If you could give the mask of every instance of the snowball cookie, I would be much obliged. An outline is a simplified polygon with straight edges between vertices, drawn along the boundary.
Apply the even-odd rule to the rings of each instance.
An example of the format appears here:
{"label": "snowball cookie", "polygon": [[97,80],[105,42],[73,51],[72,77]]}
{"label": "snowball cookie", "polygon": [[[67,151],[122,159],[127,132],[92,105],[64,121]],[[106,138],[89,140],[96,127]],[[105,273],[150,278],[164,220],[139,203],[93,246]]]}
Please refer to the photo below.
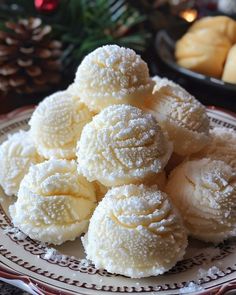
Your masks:
{"label": "snowball cookie", "polygon": [[236,22],[232,19],[230,17],[224,16],[215,16],[213,17],[204,17],[199,20],[198,20],[190,27],[189,31],[192,32],[197,31],[203,29],[211,29],[226,36],[232,44],[236,42]]}
{"label": "snowball cookie", "polygon": [[233,83],[236,84],[236,43],[230,50],[228,54],[224,68],[223,74],[222,76],[222,80],[229,83]]}
{"label": "snowball cookie", "polygon": [[16,203],[10,206],[10,213],[14,226],[18,227],[23,232],[33,239],[54,244],[61,244],[68,240],[73,240],[87,230],[88,223],[96,204],[96,197],[93,185],[77,173],[77,166],[75,161],[71,161],[59,159],[53,159],[31,167],[28,174],[24,177],[21,183]]}
{"label": "snowball cookie", "polygon": [[193,155],[192,158],[205,158],[203,157],[210,158],[216,160],[221,160],[225,162],[236,170],[236,132],[235,130],[223,127],[214,127],[214,128],[210,130],[211,139],[210,143],[199,152]]}
{"label": "snowball cookie", "polygon": [[148,101],[144,107],[144,109],[152,113],[156,118],[163,130],[167,131],[170,139],[174,145],[174,152],[182,157],[198,151],[204,147],[209,141],[209,121],[205,107],[184,89],[180,86],[165,78],[162,79],[157,76],[152,79],[156,82],[153,92],[153,96],[152,99]]}
{"label": "snowball cookie", "polygon": [[66,90],[69,94],[75,97],[79,98],[79,93],[77,92],[77,88],[75,84],[73,83],[71,84],[70,84]]}
{"label": "snowball cookie", "polygon": [[179,65],[188,69],[205,75],[214,77],[221,78],[225,61],[229,50],[232,45],[228,38],[224,35],[217,32],[211,29],[202,29],[192,32],[187,32],[181,39],[177,41],[175,51],[175,55],[177,62]]}
{"label": "snowball cookie", "polygon": [[51,158],[61,158],[70,159],[75,158],[75,150],[77,141],[80,137],[81,132],[85,124],[89,122],[92,118],[92,114],[84,104],[76,97],[70,94],[66,91],[60,91],[49,96],[42,101],[35,110],[29,123],[31,127],[30,131],[38,150],[39,154],[48,159]]}
{"label": "snowball cookie", "polygon": [[222,161],[217,161],[205,158],[200,160],[188,161],[182,164],[172,171],[169,180],[167,184],[166,191],[176,206],[180,211],[190,235],[200,240],[207,242],[221,242],[228,238],[236,236],[236,173],[231,167]]}
{"label": "snowball cookie", "polygon": [[106,186],[115,186],[125,184],[140,182],[155,176],[164,168],[172,152],[172,145],[167,139],[153,116],[144,112],[138,108],[127,105],[113,105],[105,109],[100,113],[94,117],[92,121],[84,127],[78,144],[77,155],[79,164],[78,168],[80,173],[86,177],[90,181],[97,180]]}
{"label": "snowball cookie", "polygon": [[147,65],[140,56],[136,54],[133,50],[115,45],[107,45],[97,49],[85,57],[84,59],[77,69],[76,76],[74,83],[81,99],[91,110],[98,112],[110,105],[117,104],[128,104],[136,106],[140,105],[142,100],[151,95],[154,83],[149,76],[149,71]]}
{"label": "snowball cookie", "polygon": [[158,190],[156,186],[146,187],[143,185],[126,185],[109,190],[96,209],[91,219],[87,235],[82,239],[88,259],[91,259],[97,268],[104,268],[110,272],[125,275],[134,278],[138,278],[158,275],[167,271],[175,265],[177,261],[182,260],[187,244],[187,236],[180,217],[177,213],[168,199],[166,194]]}
{"label": "snowball cookie", "polygon": [[37,163],[41,162],[42,158],[38,154],[34,145],[33,141],[30,136],[28,131],[21,131],[9,136],[7,140],[3,142],[0,146],[0,184],[7,195],[16,195],[18,191],[20,183],[24,176],[28,171],[30,166]]}

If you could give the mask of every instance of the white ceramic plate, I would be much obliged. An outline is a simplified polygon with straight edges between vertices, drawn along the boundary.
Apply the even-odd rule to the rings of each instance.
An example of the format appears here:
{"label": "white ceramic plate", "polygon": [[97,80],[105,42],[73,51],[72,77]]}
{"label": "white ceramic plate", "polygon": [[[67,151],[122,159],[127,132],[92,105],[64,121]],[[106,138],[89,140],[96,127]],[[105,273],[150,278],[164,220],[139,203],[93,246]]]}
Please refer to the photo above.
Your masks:
{"label": "white ceramic plate", "polygon": [[[192,281],[199,282],[204,289],[193,294],[226,294],[230,290],[231,294],[236,294],[236,241],[228,241],[219,245],[205,244],[195,240],[191,240],[186,254],[183,261],[179,262],[172,270],[161,276],[142,279],[132,279],[122,276],[108,273],[104,270],[95,268],[92,264],[85,263],[83,249],[79,238],[73,242],[68,242],[57,248],[57,252],[54,256],[46,255],[49,246],[43,245],[15,231],[9,218],[8,207],[15,199],[7,196],[0,190],[1,203],[0,210],[0,279],[9,283],[13,284],[34,294],[59,294],[63,295],[70,294],[120,294],[129,293],[138,294],[179,294],[179,289],[185,286],[187,282]],[[7,135],[21,129],[28,129],[27,123],[33,109],[31,108],[23,108],[6,115],[0,117],[0,142],[6,139]],[[233,115],[217,109],[209,108],[208,112],[212,125],[223,126],[236,129],[236,119]],[[214,266],[211,272],[207,271]]]}

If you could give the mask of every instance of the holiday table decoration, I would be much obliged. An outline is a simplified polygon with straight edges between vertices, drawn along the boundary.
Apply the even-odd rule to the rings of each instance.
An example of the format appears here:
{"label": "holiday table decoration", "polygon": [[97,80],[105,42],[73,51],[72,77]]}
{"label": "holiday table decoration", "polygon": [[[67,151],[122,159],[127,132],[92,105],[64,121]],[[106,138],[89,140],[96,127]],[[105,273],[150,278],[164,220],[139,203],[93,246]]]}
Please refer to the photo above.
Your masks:
{"label": "holiday table decoration", "polygon": [[[37,103],[44,96],[37,95],[46,91],[50,94],[56,89],[65,89],[74,78],[75,69],[84,56],[99,46],[112,43],[132,48],[140,53],[147,48],[150,35],[145,29],[143,23],[147,17],[126,0],[43,0],[23,0],[19,1],[13,0],[2,0],[0,4],[0,99],[4,106],[13,100],[18,100],[10,105],[17,107],[23,105],[22,99],[30,103]],[[34,93],[34,100],[31,99],[32,95],[27,97],[14,96],[15,92],[20,93]],[[8,111],[12,108],[8,106],[4,111]],[[6,98],[11,92],[13,96]],[[63,73],[59,70],[63,67]],[[51,40],[58,40],[57,42]]]}
{"label": "holiday table decoration", "polygon": [[51,27],[42,25],[41,19],[37,18],[30,18],[28,19],[21,19],[17,22],[9,21],[5,23],[5,31],[0,31],[0,91],[3,95],[9,92],[24,93],[31,93],[43,91],[49,89],[52,85],[57,83],[60,79],[61,64],[60,60],[61,52],[61,42],[54,40],[50,38]]}
{"label": "holiday table decoration", "polygon": [[57,7],[59,3],[59,0],[34,0],[34,2],[36,9],[40,10],[38,11],[49,12],[54,11]]}
{"label": "holiday table decoration", "polygon": [[39,17],[45,25],[50,25],[52,28],[52,36],[61,41],[64,49],[63,60],[66,64],[76,63],[76,67],[84,56],[99,46],[111,43],[115,43],[121,45],[132,48],[139,52],[143,51],[147,48],[150,35],[144,28],[143,23],[147,17],[126,0],[80,0],[36,0],[32,1],[24,0],[19,1],[11,0],[3,0],[0,4],[0,27],[6,21],[10,19],[16,20],[20,18]]}

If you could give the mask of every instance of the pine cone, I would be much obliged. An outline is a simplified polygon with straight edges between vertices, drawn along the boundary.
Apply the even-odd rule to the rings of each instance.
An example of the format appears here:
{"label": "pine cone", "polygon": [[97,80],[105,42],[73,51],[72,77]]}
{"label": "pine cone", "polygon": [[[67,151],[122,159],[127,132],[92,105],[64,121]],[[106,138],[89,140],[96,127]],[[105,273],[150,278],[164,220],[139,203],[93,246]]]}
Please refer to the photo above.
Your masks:
{"label": "pine cone", "polygon": [[10,92],[15,93],[34,93],[44,91],[50,89],[55,84],[59,82],[61,75],[61,64],[60,59],[61,53],[61,43],[50,38],[51,27],[47,25],[42,27],[42,21],[38,18],[30,18],[28,19],[22,19],[15,23],[13,22],[5,22],[6,31],[0,31],[0,93],[5,94]]}

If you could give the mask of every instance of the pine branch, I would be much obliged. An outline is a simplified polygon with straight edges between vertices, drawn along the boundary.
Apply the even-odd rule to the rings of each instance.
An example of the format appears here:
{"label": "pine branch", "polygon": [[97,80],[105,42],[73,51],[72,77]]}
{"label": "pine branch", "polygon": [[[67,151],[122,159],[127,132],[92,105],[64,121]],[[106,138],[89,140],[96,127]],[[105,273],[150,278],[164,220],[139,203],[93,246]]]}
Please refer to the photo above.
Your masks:
{"label": "pine branch", "polygon": [[83,56],[99,46],[111,43],[115,43],[124,46],[132,48],[138,51],[143,51],[147,46],[147,42],[150,36],[144,29],[140,27],[144,21],[146,17],[135,8],[129,4],[128,0],[61,0],[58,8],[53,13],[41,13],[35,9],[33,1],[25,0],[5,0],[0,5],[0,28],[1,30],[5,21],[11,19],[27,18],[33,16],[41,18],[44,24],[48,24],[52,26],[52,33],[54,38],[61,40],[67,52],[66,57],[77,63],[83,58]]}

